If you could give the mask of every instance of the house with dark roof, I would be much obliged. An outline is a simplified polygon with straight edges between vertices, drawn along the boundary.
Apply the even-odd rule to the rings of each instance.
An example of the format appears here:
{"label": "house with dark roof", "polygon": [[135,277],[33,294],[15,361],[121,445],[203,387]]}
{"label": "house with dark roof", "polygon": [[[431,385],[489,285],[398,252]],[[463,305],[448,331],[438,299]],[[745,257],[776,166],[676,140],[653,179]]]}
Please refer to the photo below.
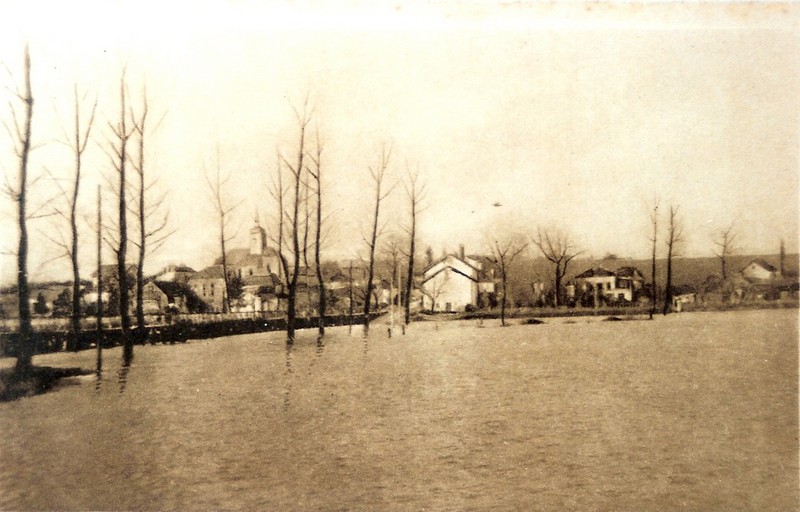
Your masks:
{"label": "house with dark roof", "polygon": [[143,286],[143,306],[146,314],[161,313],[165,313],[169,311],[185,313],[189,312],[188,307],[188,296],[190,292],[187,286],[173,281],[164,281],[150,280]]}
{"label": "house with dark roof", "polygon": [[225,283],[222,267],[222,265],[212,265],[193,274],[189,279],[188,284],[191,289],[198,298],[205,303],[209,311],[216,312],[220,312],[224,310],[223,305],[226,296]]}
{"label": "house with dark roof", "polygon": [[763,299],[775,299],[793,297],[797,297],[800,290],[800,285],[796,276],[792,277],[785,275],[778,269],[763,259],[757,257],[741,270],[739,274],[748,284],[749,292],[754,298]]}
{"label": "house with dark roof", "polygon": [[740,271],[741,275],[750,282],[769,280],[781,277],[778,269],[763,259],[757,258],[749,262],[747,266]]}
{"label": "house with dark roof", "polygon": [[637,299],[642,288],[644,280],[643,275],[636,267],[628,266],[613,271],[600,267],[591,268],[578,275],[574,279],[576,292],[584,296],[601,297],[608,301],[619,301],[632,302]]}

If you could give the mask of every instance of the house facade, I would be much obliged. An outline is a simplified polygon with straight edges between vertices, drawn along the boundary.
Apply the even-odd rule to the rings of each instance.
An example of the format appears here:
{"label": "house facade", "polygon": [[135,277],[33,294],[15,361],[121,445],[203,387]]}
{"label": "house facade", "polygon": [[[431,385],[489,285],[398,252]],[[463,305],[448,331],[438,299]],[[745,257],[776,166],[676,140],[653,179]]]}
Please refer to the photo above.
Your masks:
{"label": "house facade", "polygon": [[188,312],[187,290],[184,285],[171,281],[160,281],[153,280],[146,282],[143,288],[143,307],[146,314],[173,312],[177,312],[184,313]]}
{"label": "house facade", "polygon": [[775,279],[781,277],[777,268],[762,259],[758,258],[753,260],[745,267],[740,272],[745,279],[752,282]]}
{"label": "house facade", "polygon": [[420,285],[422,310],[451,312],[464,311],[468,306],[477,307],[479,300],[479,293],[494,293],[494,283],[486,278],[482,270],[482,264],[476,259],[464,256],[451,254],[429,265],[423,272]]}
{"label": "house facade", "polygon": [[601,267],[597,267],[588,270],[575,277],[575,292],[583,296],[590,295],[611,302],[621,301],[632,302],[637,299],[644,282],[643,274],[634,267],[623,267],[613,271]]}
{"label": "house facade", "polygon": [[189,281],[189,286],[194,293],[206,306],[209,311],[214,312],[222,312],[226,294],[222,265],[212,265],[192,275]]}

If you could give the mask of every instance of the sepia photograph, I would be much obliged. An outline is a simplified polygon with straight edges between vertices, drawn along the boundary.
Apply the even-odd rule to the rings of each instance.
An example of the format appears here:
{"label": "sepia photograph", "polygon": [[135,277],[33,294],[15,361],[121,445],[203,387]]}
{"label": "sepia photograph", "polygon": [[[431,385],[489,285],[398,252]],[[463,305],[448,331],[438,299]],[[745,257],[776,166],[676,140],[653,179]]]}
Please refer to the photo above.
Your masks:
{"label": "sepia photograph", "polygon": [[800,329],[800,4],[772,2],[409,0],[208,0],[200,2],[4,1],[0,30],[0,510],[529,511],[800,511]]}

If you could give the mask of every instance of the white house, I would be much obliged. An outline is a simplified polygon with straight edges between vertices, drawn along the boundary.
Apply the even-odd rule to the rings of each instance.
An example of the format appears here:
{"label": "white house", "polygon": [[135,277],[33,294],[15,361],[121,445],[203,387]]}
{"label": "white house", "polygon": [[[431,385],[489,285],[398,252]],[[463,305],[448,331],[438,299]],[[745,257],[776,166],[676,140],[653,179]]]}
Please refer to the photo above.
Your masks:
{"label": "white house", "polygon": [[575,277],[576,286],[584,293],[597,291],[598,295],[604,296],[609,300],[623,300],[632,303],[642,286],[643,278],[642,273],[634,267],[623,267],[614,272],[601,267],[597,267],[586,271]]}
{"label": "white house", "polygon": [[749,281],[760,280],[768,280],[780,277],[780,274],[776,268],[764,260],[759,258],[751,261],[745,268],[741,270],[741,275]]}
{"label": "white house", "polygon": [[454,312],[459,311],[464,311],[468,305],[477,306],[479,293],[494,293],[494,283],[484,278],[480,262],[472,258],[450,254],[431,264],[424,270],[420,288],[422,293],[421,302],[421,308],[425,310]]}

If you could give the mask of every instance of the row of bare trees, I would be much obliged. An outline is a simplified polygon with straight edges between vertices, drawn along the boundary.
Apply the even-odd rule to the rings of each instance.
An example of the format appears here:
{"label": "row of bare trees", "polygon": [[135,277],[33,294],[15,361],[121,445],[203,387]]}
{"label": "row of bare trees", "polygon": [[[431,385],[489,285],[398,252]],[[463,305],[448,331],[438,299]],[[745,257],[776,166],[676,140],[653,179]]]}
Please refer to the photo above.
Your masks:
{"label": "row of bare trees", "polygon": [[[20,320],[16,371],[23,374],[30,371],[35,350],[31,321],[28,266],[29,246],[29,220],[45,217],[55,217],[57,224],[55,228],[40,232],[60,250],[58,256],[70,259],[72,282],[69,348],[78,349],[81,330],[81,307],[82,281],[78,253],[80,245],[79,201],[82,181],[85,175],[85,153],[92,138],[98,103],[97,97],[86,110],[87,94],[80,96],[77,85],[73,89],[73,113],[70,130],[63,129],[63,140],[58,141],[69,147],[72,157],[72,166],[67,178],[61,178],[48,168],[44,170],[59,193],[34,211],[30,211],[29,198],[30,186],[42,176],[30,181],[30,156],[33,148],[34,100],[31,78],[31,59],[27,45],[23,55],[22,87],[13,92],[18,103],[9,102],[10,122],[3,123],[13,142],[18,163],[17,182],[15,186],[6,181],[3,191],[16,203],[19,240],[16,251],[18,272],[17,281]],[[119,118],[114,122],[108,122],[110,133],[100,145],[109,157],[113,168],[111,176],[103,175],[117,202],[117,220],[102,226],[98,189],[98,210],[97,235],[111,247],[116,256],[119,305],[124,360],[129,363],[133,356],[133,339],[130,335],[129,295],[127,250],[130,243],[138,247],[135,284],[136,300],[137,336],[142,341],[146,333],[143,302],[144,268],[146,255],[159,247],[170,233],[168,229],[168,213],[162,212],[165,196],[153,197],[155,183],[145,165],[146,141],[154,128],[149,121],[147,95],[142,93],[141,107],[137,112],[128,105],[128,88],[123,70],[120,86]],[[102,251],[98,245],[98,326],[102,326],[102,269],[100,263]],[[139,235],[131,240],[128,233],[128,213],[136,217]],[[136,179],[132,181],[128,175],[129,166],[133,168]],[[136,144],[134,151],[129,150],[132,142]]]}

